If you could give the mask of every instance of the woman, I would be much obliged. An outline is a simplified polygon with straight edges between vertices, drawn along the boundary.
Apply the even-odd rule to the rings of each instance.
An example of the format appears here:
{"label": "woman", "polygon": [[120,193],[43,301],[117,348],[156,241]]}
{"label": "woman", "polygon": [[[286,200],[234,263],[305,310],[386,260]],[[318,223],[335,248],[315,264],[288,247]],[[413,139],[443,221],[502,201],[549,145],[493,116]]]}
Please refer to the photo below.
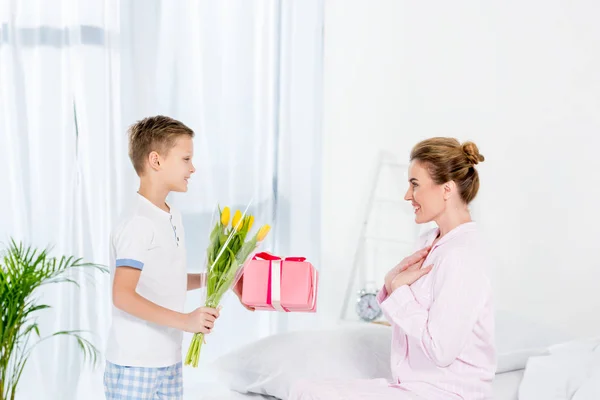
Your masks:
{"label": "woman", "polygon": [[471,218],[468,205],[476,196],[479,186],[479,177],[475,165],[485,160],[474,143],[468,142],[461,145],[455,138],[433,138],[418,143],[410,154],[409,186],[404,199],[412,203],[417,223],[435,222],[438,226],[421,237],[417,244],[419,251],[405,259],[388,273],[378,297],[383,313],[393,328],[391,364],[394,380],[391,384],[382,379],[347,382],[300,382],[292,388],[292,399],[376,399],[479,400],[492,398],[491,386],[496,366],[496,354],[494,346],[494,319],[491,298],[491,285],[484,271],[486,260],[482,253],[477,227]]}

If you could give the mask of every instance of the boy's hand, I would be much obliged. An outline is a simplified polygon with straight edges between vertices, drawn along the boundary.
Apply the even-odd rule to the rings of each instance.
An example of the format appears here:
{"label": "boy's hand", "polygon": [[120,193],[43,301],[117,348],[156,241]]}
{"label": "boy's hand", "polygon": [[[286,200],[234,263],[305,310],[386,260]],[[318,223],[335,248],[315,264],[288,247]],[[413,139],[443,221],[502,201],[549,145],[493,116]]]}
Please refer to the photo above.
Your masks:
{"label": "boy's hand", "polygon": [[232,289],[238,298],[240,302],[247,310],[251,311],[255,311],[255,309],[256,308],[245,305],[242,301],[243,280],[243,273],[242,275]]}
{"label": "boy's hand", "polygon": [[206,307],[201,307],[187,314],[186,315],[186,319],[184,329],[186,332],[195,333],[200,333],[209,334],[214,326],[214,321],[218,318],[220,313],[217,309]]}

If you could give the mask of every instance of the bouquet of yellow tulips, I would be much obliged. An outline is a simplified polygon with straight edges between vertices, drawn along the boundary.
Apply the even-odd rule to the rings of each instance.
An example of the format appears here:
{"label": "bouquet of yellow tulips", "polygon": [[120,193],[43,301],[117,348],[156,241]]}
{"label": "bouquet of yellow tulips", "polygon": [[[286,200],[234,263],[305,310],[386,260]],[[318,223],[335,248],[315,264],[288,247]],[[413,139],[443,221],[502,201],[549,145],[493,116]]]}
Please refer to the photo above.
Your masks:
{"label": "bouquet of yellow tulips", "polygon": [[[256,249],[258,245],[266,236],[270,230],[270,225],[264,225],[252,236],[246,240],[254,221],[254,217],[241,212],[237,209],[229,226],[230,209],[226,206],[223,210],[219,210],[219,218],[210,234],[207,252],[207,293],[205,307],[217,308],[223,296],[240,276],[242,267],[251,253]],[[201,347],[204,340],[204,333],[194,333],[185,361],[185,365],[198,366]]]}

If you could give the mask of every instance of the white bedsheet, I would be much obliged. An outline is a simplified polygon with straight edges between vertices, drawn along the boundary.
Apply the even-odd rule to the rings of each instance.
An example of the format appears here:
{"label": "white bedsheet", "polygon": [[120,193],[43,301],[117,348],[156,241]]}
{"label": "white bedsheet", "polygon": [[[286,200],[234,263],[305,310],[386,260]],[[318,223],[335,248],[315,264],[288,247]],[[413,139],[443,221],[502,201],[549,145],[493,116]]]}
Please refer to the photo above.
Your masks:
{"label": "white bedsheet", "polygon": [[223,383],[219,380],[217,375],[212,371],[208,365],[202,365],[197,368],[186,367],[183,371],[184,387],[184,400],[272,400],[275,398],[256,394],[244,394],[231,390]]}
{"label": "white bedsheet", "polygon": [[278,400],[276,398],[255,394],[244,394],[229,390],[227,391],[216,393],[201,394],[195,397],[185,396],[184,395],[184,399],[188,399],[213,400]]}
{"label": "white bedsheet", "polygon": [[529,359],[519,391],[519,400],[600,400],[600,338],[586,340],[576,341],[550,347],[550,355],[545,356],[533,357]]}
{"label": "white bedsheet", "polygon": [[[274,400],[276,398],[257,394],[244,394],[233,391],[228,388],[223,384],[215,381],[211,381],[205,376],[202,382],[198,382],[186,386],[184,400]],[[519,385],[523,376],[523,370],[519,370],[500,374],[497,375],[493,384],[494,392],[494,400],[518,400],[518,395]]]}
{"label": "white bedsheet", "polygon": [[507,372],[505,373],[497,374],[493,383],[493,393],[494,395],[493,400],[518,400],[518,394],[519,386],[523,376],[524,370],[517,370],[515,371]]}

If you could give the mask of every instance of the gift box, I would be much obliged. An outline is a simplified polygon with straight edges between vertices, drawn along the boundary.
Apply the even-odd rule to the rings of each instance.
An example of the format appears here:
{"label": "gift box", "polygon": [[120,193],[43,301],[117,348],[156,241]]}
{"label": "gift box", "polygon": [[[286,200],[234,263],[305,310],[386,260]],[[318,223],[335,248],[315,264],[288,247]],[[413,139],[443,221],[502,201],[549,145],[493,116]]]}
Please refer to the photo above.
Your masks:
{"label": "gift box", "polygon": [[284,259],[267,253],[258,253],[244,267],[243,273],[242,296],[242,301],[245,305],[253,307],[257,310],[265,310],[287,312],[316,312],[317,300],[318,272],[311,263],[306,261],[305,257],[288,257]]}

